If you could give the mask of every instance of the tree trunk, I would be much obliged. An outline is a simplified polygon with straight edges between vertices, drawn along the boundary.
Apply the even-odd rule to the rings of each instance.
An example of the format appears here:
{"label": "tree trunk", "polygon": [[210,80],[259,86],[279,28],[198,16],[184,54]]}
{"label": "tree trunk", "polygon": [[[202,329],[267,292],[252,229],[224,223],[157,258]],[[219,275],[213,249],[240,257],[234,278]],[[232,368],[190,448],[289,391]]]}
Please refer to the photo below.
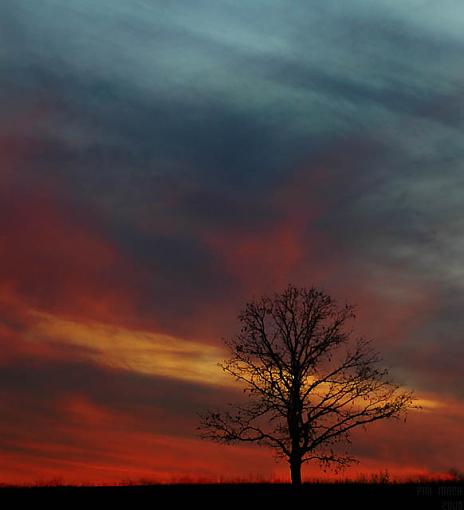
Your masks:
{"label": "tree trunk", "polygon": [[302,482],[301,475],[301,459],[291,459],[290,462],[291,478],[291,482],[293,486],[300,486]]}

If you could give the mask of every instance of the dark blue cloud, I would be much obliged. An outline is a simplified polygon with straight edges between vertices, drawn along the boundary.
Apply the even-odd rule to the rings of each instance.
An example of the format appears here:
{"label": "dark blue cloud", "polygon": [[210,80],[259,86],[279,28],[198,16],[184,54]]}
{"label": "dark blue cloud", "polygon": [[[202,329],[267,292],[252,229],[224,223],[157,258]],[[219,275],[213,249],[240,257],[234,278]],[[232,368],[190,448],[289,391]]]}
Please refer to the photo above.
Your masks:
{"label": "dark blue cloud", "polygon": [[[0,105],[7,121],[0,126],[0,134],[6,139],[22,138],[36,148],[20,157],[25,181],[58,180],[81,209],[89,212],[135,266],[157,275],[139,284],[148,312],[156,310],[166,328],[173,328],[178,314],[193,318],[202,308],[223,305],[249,289],[223,266],[223,257],[206,242],[219,233],[255,233],[257,238],[287,217],[293,203],[279,200],[281,191],[291,186],[300,187],[297,199],[310,209],[316,198],[325,205],[312,226],[334,241],[344,254],[339,266],[340,275],[355,273],[361,266],[371,274],[390,272],[402,281],[419,280],[435,286],[442,295],[456,296],[464,286],[461,268],[462,252],[462,98],[463,68],[462,5],[451,0],[434,4],[415,0],[394,3],[385,1],[313,2],[254,1],[242,6],[228,1],[168,2],[79,1],[34,3],[20,0],[3,2],[0,8],[3,71],[0,80]],[[315,250],[309,226],[301,234],[304,253]],[[449,319],[442,309],[427,320],[438,329]],[[328,177],[325,184],[313,184],[323,170]]]}

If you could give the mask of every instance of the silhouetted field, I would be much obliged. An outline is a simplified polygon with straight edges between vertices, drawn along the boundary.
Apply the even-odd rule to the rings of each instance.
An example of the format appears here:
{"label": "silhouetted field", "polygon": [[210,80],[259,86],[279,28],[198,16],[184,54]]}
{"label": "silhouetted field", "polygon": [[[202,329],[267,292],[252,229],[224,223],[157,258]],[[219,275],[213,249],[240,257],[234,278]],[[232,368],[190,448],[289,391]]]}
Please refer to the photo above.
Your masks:
{"label": "silhouetted field", "polygon": [[171,504],[178,502],[197,504],[201,507],[217,507],[231,504],[246,505],[251,502],[266,504],[276,503],[285,504],[299,503],[301,508],[373,508],[423,509],[464,510],[464,482],[439,482],[423,483],[388,483],[382,484],[364,483],[317,483],[303,484],[299,489],[286,484],[177,484],[130,486],[72,486],[9,487],[0,488],[0,505],[11,498],[17,502],[26,500],[34,503],[47,502],[64,504],[89,502],[93,504],[116,505],[126,504],[136,508],[140,505],[148,503],[154,508],[165,507],[166,500]]}

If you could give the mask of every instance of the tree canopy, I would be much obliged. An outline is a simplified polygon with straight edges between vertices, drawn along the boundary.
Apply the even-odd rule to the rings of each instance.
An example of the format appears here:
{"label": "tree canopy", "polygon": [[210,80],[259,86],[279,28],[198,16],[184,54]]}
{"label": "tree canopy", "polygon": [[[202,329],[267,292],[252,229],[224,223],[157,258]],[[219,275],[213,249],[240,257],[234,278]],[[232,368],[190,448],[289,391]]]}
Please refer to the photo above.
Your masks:
{"label": "tree canopy", "polygon": [[220,367],[242,384],[248,397],[246,404],[234,404],[225,412],[211,411],[201,414],[200,432],[202,437],[223,443],[250,442],[272,448],[289,462],[292,484],[301,484],[301,465],[309,461],[319,461],[323,466],[342,467],[356,460],[346,450],[352,430],[381,419],[398,418],[414,405],[413,392],[404,390],[391,380],[387,369],[380,367],[381,358],[369,339],[355,336],[348,325],[355,317],[354,307],[348,304],[340,305],[326,293],[316,288],[300,288],[290,285],[282,292],[270,297],[263,297],[247,303],[239,315],[240,331],[226,341],[231,356]]}

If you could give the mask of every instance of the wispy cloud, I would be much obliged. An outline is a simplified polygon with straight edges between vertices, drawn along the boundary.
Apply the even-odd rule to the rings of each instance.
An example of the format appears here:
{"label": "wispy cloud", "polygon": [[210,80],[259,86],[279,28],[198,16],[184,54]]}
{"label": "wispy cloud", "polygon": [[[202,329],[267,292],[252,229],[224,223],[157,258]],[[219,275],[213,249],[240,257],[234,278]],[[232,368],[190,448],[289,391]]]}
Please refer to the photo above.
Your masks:
{"label": "wispy cloud", "polygon": [[[44,442],[54,448],[46,432],[60,416],[66,424],[74,412],[95,420],[122,407],[125,415],[140,413],[155,433],[192,435],[192,416],[216,392],[219,400],[233,396],[234,389],[215,364],[224,357],[221,338],[233,334],[239,309],[247,299],[289,283],[316,284],[359,305],[358,332],[373,336],[403,384],[416,387],[426,401],[459,400],[450,406],[428,407],[428,424],[421,431],[423,441],[432,440],[434,424],[457,435],[451,417],[463,396],[461,371],[463,317],[462,171],[464,8],[460,1],[389,0],[287,1],[180,0],[175,2],[92,0],[3,0],[0,6],[0,39],[2,67],[0,78],[0,261],[0,351],[8,438],[15,434],[11,423],[41,421],[36,434],[25,425],[15,446]],[[425,455],[415,443],[405,462],[433,469],[440,464],[432,451]],[[28,454],[8,461],[25,477],[29,447]],[[135,441],[133,422],[123,421],[122,437]],[[140,455],[130,464],[134,471],[147,468]],[[85,436],[73,431],[74,445],[85,444]],[[366,447],[366,459],[385,458]],[[148,397],[154,384],[158,392],[155,402]],[[66,413],[62,404],[68,397],[73,404]],[[434,447],[448,451],[447,445],[435,440]],[[84,470],[68,466],[73,475]]]}
{"label": "wispy cloud", "polygon": [[171,336],[144,331],[131,330],[116,326],[96,323],[81,323],[60,318],[49,314],[38,312],[30,312],[35,321],[34,328],[26,334],[29,341],[56,343],[82,348],[83,357],[105,366],[156,376],[163,376],[179,380],[210,385],[228,386],[233,383],[218,366],[227,353],[220,347]]}

